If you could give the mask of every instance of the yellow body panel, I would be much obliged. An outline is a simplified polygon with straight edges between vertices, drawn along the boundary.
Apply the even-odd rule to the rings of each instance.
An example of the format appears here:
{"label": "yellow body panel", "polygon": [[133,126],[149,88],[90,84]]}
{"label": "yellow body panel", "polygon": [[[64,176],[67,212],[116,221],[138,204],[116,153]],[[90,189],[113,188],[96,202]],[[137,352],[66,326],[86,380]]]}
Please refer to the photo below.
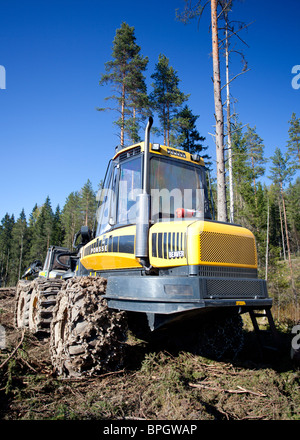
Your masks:
{"label": "yellow body panel", "polygon": [[241,227],[228,224],[213,222],[198,221],[190,225],[188,229],[187,240],[187,244],[188,264],[193,265],[202,264],[216,266],[229,266],[234,267],[257,268],[257,259],[255,239],[253,234],[248,229]]}
{"label": "yellow body panel", "polygon": [[254,236],[248,229],[234,225],[205,221],[192,221],[167,222],[157,223],[151,228],[149,244],[150,250],[150,262],[153,267],[170,267],[188,265],[203,265],[237,267],[257,268],[257,260],[255,240]]}
{"label": "yellow body panel", "polygon": [[[153,267],[162,268],[191,265],[204,265],[251,268],[257,268],[257,258],[255,240],[254,236],[248,229],[234,225],[205,221],[185,220],[183,221],[161,222],[155,224],[150,228],[149,237],[149,253],[150,263]],[[129,226],[112,231],[96,238],[83,248],[81,262],[88,271],[97,271],[132,268],[142,268],[135,256],[135,226]],[[130,246],[130,252],[126,251]]]}
{"label": "yellow body panel", "polygon": [[[129,268],[137,268],[141,266],[135,258],[134,250],[136,226],[129,226],[111,231],[96,238],[86,245],[82,250],[82,256],[80,261],[85,268],[90,271],[98,271]],[[130,248],[130,252],[126,252],[126,248]],[[120,243],[124,238],[124,244]],[[130,244],[126,246],[126,241]]]}

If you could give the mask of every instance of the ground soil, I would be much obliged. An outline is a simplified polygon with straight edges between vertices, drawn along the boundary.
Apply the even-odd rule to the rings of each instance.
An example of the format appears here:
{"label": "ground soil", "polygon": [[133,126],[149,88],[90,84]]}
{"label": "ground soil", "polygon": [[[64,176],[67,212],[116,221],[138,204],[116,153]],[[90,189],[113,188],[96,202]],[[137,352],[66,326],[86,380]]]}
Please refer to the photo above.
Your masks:
{"label": "ground soil", "polygon": [[291,335],[290,329],[279,329],[281,352],[266,351],[261,359],[256,339],[247,316],[244,316],[245,346],[238,358],[219,361],[195,355],[185,351],[171,352],[161,347],[152,346],[131,336],[126,345],[126,361],[123,369],[93,377],[73,380],[60,378],[54,374],[48,350],[48,338],[38,338],[27,332],[23,333],[15,328],[13,323],[14,299],[14,289],[0,289],[0,322],[3,336],[5,328],[5,346],[0,351],[0,420],[133,420],[185,420],[217,420],[300,420],[300,368],[292,362],[290,357]]}

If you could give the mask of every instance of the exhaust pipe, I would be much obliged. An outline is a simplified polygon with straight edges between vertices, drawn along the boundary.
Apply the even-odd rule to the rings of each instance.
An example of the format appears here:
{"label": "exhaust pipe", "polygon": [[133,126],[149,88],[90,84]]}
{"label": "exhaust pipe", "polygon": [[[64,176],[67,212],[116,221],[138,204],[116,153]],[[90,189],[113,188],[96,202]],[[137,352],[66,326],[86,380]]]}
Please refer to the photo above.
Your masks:
{"label": "exhaust pipe", "polygon": [[140,262],[147,270],[149,267],[149,246],[148,239],[150,216],[150,199],[149,176],[149,156],[150,134],[150,130],[153,123],[153,119],[151,116],[148,121],[147,126],[145,132],[144,153],[143,182],[143,186],[142,193],[137,196],[138,212],[137,220],[136,225],[136,238],[135,257],[140,260]]}

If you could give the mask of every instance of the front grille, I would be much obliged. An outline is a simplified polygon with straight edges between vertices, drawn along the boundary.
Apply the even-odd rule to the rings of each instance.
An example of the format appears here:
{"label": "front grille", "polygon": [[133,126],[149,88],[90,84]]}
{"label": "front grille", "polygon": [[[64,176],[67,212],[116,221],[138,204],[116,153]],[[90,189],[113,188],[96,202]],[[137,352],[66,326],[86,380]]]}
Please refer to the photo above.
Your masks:
{"label": "front grille", "polygon": [[246,298],[265,297],[266,293],[264,288],[264,284],[262,280],[242,280],[210,279],[206,279],[206,291],[205,298]]}
{"label": "front grille", "polygon": [[181,232],[165,232],[163,233],[152,233],[152,257],[158,258],[171,259],[185,258],[185,240],[186,234]]}
{"label": "front grille", "polygon": [[200,234],[200,256],[201,262],[221,263],[234,264],[239,264],[255,266],[257,264],[255,242],[254,238],[214,232],[205,231]]}

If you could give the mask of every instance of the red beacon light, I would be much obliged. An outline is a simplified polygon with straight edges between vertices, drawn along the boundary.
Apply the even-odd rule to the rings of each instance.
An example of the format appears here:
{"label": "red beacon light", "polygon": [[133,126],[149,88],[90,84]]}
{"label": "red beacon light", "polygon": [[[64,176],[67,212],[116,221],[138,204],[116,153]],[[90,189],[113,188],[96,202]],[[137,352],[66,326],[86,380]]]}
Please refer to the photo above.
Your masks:
{"label": "red beacon light", "polygon": [[195,216],[197,211],[196,210],[180,208],[177,208],[175,212],[176,212],[176,217],[179,218],[189,218]]}

